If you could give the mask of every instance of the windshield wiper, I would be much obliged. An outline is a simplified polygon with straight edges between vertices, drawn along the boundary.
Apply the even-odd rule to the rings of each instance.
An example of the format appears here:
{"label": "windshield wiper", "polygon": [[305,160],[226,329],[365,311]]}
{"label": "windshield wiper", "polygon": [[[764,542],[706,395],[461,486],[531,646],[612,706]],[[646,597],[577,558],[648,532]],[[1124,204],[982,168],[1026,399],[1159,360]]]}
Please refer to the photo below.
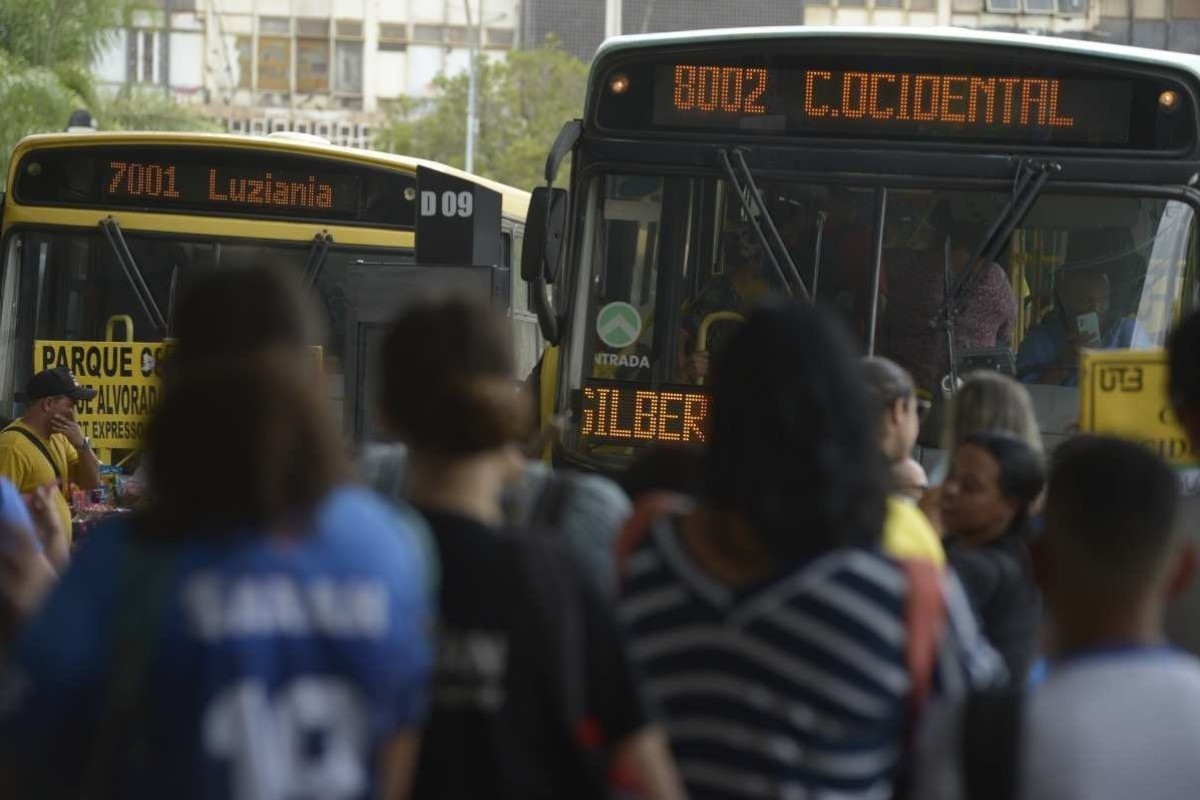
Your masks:
{"label": "windshield wiper", "polygon": [[[740,149],[732,149],[732,153],[737,160],[745,183],[739,182],[727,150],[719,151],[720,160],[728,178],[737,195],[748,220],[765,252],[769,257],[777,276],[790,295],[811,299],[808,291],[774,223]],[[746,196],[747,191],[751,196],[757,209],[757,215]],[[778,254],[781,254],[788,270],[785,274]]]}
{"label": "windshield wiper", "polygon": [[109,243],[118,264],[124,273],[142,309],[160,337],[166,337],[168,324],[152,294],[115,218],[109,215],[100,221],[100,226]]}
{"label": "windshield wiper", "polygon": [[826,212],[822,210],[817,212],[814,251],[813,274],[811,291],[814,301],[818,294],[820,274],[822,264],[823,248],[823,233],[827,218]]}
{"label": "windshield wiper", "polygon": [[304,269],[304,284],[311,288],[316,286],[327,260],[330,247],[334,238],[326,231],[322,231],[314,236],[308,255]]}
{"label": "windshield wiper", "polygon": [[1060,171],[1062,166],[1055,162],[1028,159],[1019,163],[1013,189],[1005,205],[988,229],[984,237],[973,250],[964,273],[952,284],[950,278],[952,271],[952,247],[950,239],[946,239],[944,247],[944,302],[940,321],[946,332],[952,393],[957,392],[956,348],[954,338],[954,328],[957,317],[964,309],[969,294],[975,283],[997,256],[1001,248],[1028,213],[1052,173]]}

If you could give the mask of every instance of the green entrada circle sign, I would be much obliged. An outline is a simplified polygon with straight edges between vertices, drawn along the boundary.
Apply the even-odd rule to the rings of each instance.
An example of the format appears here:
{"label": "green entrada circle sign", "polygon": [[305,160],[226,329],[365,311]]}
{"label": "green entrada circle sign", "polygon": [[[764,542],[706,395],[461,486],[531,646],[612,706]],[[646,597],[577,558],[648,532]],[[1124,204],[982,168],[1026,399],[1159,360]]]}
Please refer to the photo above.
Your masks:
{"label": "green entrada circle sign", "polygon": [[620,349],[630,346],[637,341],[642,329],[642,321],[638,310],[629,303],[619,301],[610,303],[601,308],[597,316],[596,330],[602,342],[609,347]]}

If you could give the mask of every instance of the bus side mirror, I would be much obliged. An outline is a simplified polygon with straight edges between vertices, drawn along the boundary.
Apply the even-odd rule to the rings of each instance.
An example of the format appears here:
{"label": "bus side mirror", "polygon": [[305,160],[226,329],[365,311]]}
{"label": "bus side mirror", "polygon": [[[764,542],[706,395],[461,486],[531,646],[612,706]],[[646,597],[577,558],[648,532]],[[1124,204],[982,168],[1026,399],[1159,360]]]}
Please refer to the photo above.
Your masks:
{"label": "bus side mirror", "polygon": [[568,201],[568,192],[562,189],[538,187],[533,190],[526,218],[526,226],[522,256],[521,273],[523,279],[533,285],[553,283],[557,276],[565,232]]}

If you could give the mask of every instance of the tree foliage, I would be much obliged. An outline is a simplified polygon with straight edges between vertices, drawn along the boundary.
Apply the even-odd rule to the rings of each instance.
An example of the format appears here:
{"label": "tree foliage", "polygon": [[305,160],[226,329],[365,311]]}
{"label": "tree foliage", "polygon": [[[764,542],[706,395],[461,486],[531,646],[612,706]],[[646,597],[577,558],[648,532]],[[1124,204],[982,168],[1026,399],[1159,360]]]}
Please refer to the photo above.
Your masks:
{"label": "tree foliage", "polygon": [[[525,190],[541,183],[546,156],[563,122],[581,115],[588,66],[562,50],[553,39],[537,49],[510,51],[503,59],[491,60],[480,57],[477,70],[477,114],[479,125],[475,147],[475,173]],[[386,121],[376,133],[375,146],[380,149],[438,161],[460,168],[464,166],[468,88],[469,77],[464,73],[451,76],[443,75],[435,79],[433,97],[427,101],[401,100],[388,110]]]}
{"label": "tree foliage", "polygon": [[71,111],[81,107],[90,110],[101,129],[139,129],[182,130],[203,129],[211,126],[188,108],[176,105],[165,94],[125,89],[111,97],[98,90],[90,69],[117,29],[125,25],[134,9],[145,6],[144,0],[0,0],[0,138],[0,182],[7,176],[8,159],[15,144],[26,135],[64,130]]}

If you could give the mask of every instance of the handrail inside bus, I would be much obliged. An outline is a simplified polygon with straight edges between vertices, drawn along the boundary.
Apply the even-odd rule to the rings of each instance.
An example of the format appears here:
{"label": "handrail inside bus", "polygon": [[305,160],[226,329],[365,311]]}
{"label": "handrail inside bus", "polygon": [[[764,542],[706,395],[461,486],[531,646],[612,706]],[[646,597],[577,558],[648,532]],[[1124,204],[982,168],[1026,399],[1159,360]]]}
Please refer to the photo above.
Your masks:
{"label": "handrail inside bus", "polygon": [[125,239],[119,224],[111,215],[101,220],[99,224],[106,238],[140,305],[160,337],[167,336],[168,324],[152,294],[139,267]]}

